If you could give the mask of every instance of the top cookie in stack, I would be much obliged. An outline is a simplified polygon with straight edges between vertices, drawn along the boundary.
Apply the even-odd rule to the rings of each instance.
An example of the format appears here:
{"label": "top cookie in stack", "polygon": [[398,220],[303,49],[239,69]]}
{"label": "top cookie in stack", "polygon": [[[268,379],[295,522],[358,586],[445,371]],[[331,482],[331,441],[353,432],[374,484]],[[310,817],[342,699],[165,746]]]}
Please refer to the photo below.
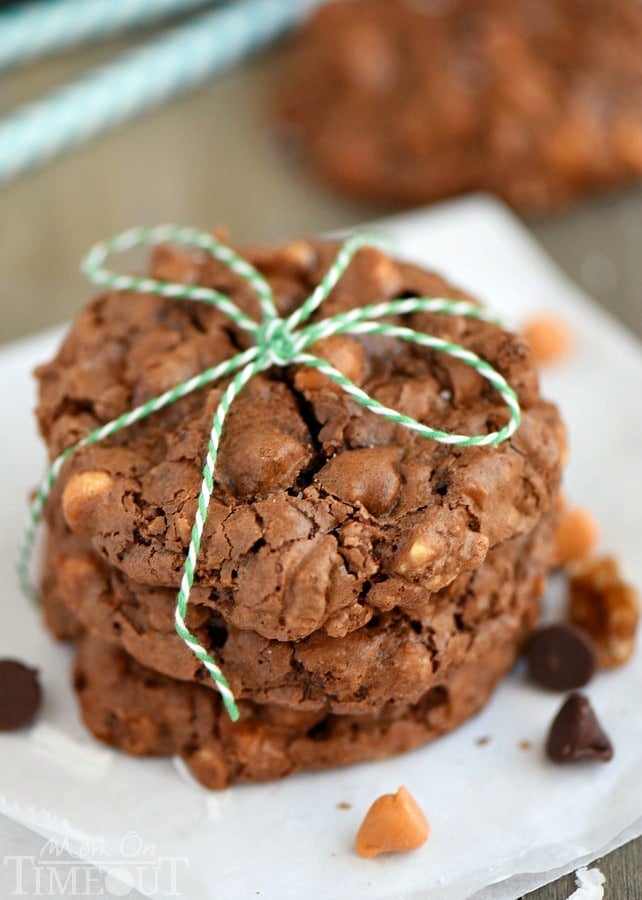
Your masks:
{"label": "top cookie in stack", "polygon": [[[201,763],[211,737],[199,733],[197,775],[210,786],[398,752],[453,726],[482,705],[495,683],[512,663],[537,614],[537,600],[551,561],[551,535],[565,439],[556,409],[540,397],[531,353],[519,338],[486,321],[420,313],[396,321],[463,345],[491,363],[518,393],[523,421],[513,438],[497,447],[454,447],[436,443],[367,411],[319,372],[302,366],[272,369],[254,378],[235,401],[227,418],[187,623],[203,645],[218,658],[250,726],[288,743],[289,764],[232,765],[234,736],[218,754],[215,774]],[[48,626],[60,636],[84,637],[81,698],[86,719],[96,734],[134,752],[180,752],[191,761],[195,739],[177,731],[172,742],[147,735],[134,741],[123,736],[141,709],[151,710],[144,672],[153,669],[169,706],[193,703],[221,723],[219,699],[206,672],[172,629],[174,605],[195,512],[209,428],[226,383],[218,381],[75,455],[68,461],[48,503],[49,547],[42,585]],[[90,430],[247,347],[248,336],[209,304],[112,292],[98,298],[80,315],[53,362],[40,368],[39,424],[52,458]],[[464,434],[484,434],[506,424],[508,413],[496,390],[459,360],[389,337],[334,336],[312,348],[377,400],[436,428]],[[465,297],[440,278],[372,249],[359,251],[317,315],[324,316],[368,304],[409,296]],[[242,253],[269,280],[280,315],[287,315],[313,291],[337,254],[336,243],[302,240],[276,247],[246,248]],[[154,250],[151,269],[154,278],[217,288],[258,320],[258,302],[246,282],[204,253],[188,253],[165,245]],[[91,666],[92,652],[128,673],[106,684],[105,664]],[[441,697],[445,711],[439,723],[430,722],[428,695]],[[332,752],[320,752],[318,723],[327,739],[338,733]],[[347,753],[347,726],[363,735]]]}

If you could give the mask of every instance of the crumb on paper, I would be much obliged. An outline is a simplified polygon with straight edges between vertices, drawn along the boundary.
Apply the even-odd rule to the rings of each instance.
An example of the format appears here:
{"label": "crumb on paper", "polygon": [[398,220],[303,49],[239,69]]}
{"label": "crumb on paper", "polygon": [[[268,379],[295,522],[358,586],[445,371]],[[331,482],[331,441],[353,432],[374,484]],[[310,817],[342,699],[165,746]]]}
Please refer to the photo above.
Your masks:
{"label": "crumb on paper", "polygon": [[575,877],[577,888],[566,900],[601,900],[604,896],[604,890],[602,886],[605,882],[605,878],[603,874],[597,867],[591,868],[584,867],[576,870]]}
{"label": "crumb on paper", "polygon": [[348,803],[349,802],[342,801],[337,804],[337,808],[344,810],[348,810],[352,809],[352,804]]}
{"label": "crumb on paper", "polygon": [[481,736],[476,739],[475,743],[479,746],[483,746],[487,745],[490,741],[491,740],[490,736]]}
{"label": "crumb on paper", "polygon": [[393,794],[383,794],[372,805],[364,818],[355,840],[355,850],[361,857],[368,858],[387,852],[405,852],[417,849],[427,841],[430,834],[430,826],[423,812],[408,790],[402,786]]}
{"label": "crumb on paper", "polygon": [[528,750],[532,749],[532,745],[533,746],[531,742],[527,740],[521,740],[518,745],[520,750]]}

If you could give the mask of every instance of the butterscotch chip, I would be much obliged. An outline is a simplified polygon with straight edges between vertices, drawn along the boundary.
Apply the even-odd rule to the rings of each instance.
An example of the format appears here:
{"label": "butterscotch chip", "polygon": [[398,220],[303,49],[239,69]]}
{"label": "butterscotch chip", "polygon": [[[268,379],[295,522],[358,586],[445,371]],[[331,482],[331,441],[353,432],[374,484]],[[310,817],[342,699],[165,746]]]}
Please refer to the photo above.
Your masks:
{"label": "butterscotch chip", "polygon": [[552,315],[542,315],[532,318],[527,322],[522,330],[522,335],[531,348],[536,361],[541,364],[549,364],[559,362],[566,358],[571,351],[573,342],[571,334],[566,325],[558,318]]}
{"label": "butterscotch chip", "polygon": [[358,854],[363,857],[368,858],[387,852],[405,852],[419,848],[426,842],[430,834],[430,826],[423,812],[407,789],[402,785],[395,794],[382,795],[372,804],[363,821],[356,838],[355,847]]}
{"label": "butterscotch chip", "polygon": [[95,518],[99,511],[100,502],[108,495],[114,484],[114,480],[108,472],[97,470],[89,470],[76,473],[69,478],[62,495],[62,509],[65,520],[69,527],[84,535],[90,529]]}
{"label": "butterscotch chip", "polygon": [[596,545],[598,538],[598,527],[593,517],[587,511],[578,508],[562,509],[557,527],[555,561],[558,566],[581,559],[589,554]]}
{"label": "butterscotch chip", "polygon": [[628,661],[634,651],[640,604],[636,590],[622,580],[615,559],[608,557],[587,561],[572,574],[569,584],[569,616],[572,622],[591,636],[595,647],[600,665],[605,668],[617,667]]}

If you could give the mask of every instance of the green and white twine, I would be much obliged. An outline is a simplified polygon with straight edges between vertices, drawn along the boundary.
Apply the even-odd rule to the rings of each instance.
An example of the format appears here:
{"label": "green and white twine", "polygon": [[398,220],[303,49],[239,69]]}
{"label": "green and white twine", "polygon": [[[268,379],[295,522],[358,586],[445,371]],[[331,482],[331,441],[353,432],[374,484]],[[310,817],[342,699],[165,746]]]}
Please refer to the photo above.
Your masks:
{"label": "green and white twine", "polygon": [[[270,368],[301,364],[318,370],[366,409],[432,440],[461,447],[497,445],[509,438],[520,425],[520,410],[516,393],[491,365],[464,347],[425,333],[379,321],[384,317],[426,312],[496,321],[482,308],[468,301],[425,297],[404,298],[356,308],[310,324],[309,320],[343,275],[354,255],[362,248],[383,245],[377,237],[356,234],[346,240],[318,286],[306,300],[285,319],[278,316],[272,289],[265,278],[249,263],[206,231],[172,225],[132,228],[94,246],[83,261],[82,270],[91,281],[110,290],[151,293],[165,297],[209,303],[225,314],[236,326],[254,336],[254,346],[197,375],[98,428],[68,448],[51,464],[32,501],[17,569],[23,591],[34,600],[37,596],[28,576],[35,537],[48,498],[65,462],[81,447],[95,444],[160,410],[192,392],[234,373],[213,416],[195,519],[176,603],[175,626],[177,633],[211,675],[233,722],[240,716],[229,684],[217,663],[186,626],[185,620],[213,486],[218,450],[226,415],[239,392],[256,375]],[[305,351],[317,341],[336,334],[378,334],[393,337],[450,355],[474,369],[497,390],[509,410],[509,421],[503,428],[487,434],[471,436],[437,430],[376,401],[328,362]],[[227,296],[210,288],[117,274],[102,266],[110,255],[165,242],[207,252],[244,280],[258,295],[262,318],[260,323],[250,318]]]}

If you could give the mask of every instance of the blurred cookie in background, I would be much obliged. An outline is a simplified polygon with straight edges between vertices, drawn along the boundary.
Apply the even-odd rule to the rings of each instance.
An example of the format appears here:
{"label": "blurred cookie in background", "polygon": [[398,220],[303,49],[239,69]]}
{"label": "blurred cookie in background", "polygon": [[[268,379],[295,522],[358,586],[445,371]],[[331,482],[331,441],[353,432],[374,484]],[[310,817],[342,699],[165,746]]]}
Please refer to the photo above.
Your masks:
{"label": "blurred cookie in background", "polygon": [[273,115],[282,134],[293,141],[318,175],[338,191],[372,201],[405,207],[477,190],[492,192],[520,211],[547,211],[566,206],[584,195],[625,185],[642,176],[642,4],[634,0],[550,0],[544,3],[533,0],[336,0],[319,9],[294,38],[284,60],[273,100]]}

